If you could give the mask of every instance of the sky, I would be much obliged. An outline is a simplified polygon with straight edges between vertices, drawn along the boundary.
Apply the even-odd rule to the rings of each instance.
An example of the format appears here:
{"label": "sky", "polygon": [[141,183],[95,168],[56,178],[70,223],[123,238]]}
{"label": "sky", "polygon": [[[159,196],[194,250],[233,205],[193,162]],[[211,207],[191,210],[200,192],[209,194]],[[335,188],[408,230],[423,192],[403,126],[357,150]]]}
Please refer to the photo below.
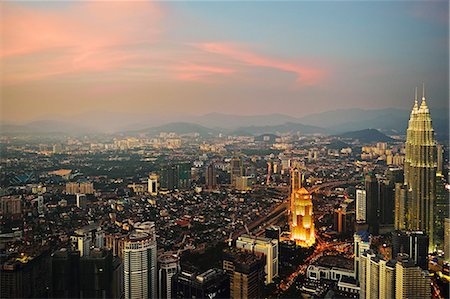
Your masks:
{"label": "sky", "polygon": [[214,112],[243,115],[280,113],[298,117],[317,112],[350,108],[378,109],[392,107],[408,109],[412,107],[415,86],[426,84],[426,95],[430,108],[448,109],[449,56],[448,1],[442,1],[224,1],[137,1],[16,1],[0,2],[0,45],[1,121],[21,123],[45,119],[72,119],[84,114],[109,113],[116,115],[156,115],[163,117],[206,114]]}

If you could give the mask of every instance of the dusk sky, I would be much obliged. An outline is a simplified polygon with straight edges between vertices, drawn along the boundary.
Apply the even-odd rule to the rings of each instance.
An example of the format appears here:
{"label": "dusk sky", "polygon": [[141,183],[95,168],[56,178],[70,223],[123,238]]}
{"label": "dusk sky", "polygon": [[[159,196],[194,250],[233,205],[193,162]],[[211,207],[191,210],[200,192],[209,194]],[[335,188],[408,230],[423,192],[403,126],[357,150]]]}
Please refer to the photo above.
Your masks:
{"label": "dusk sky", "polygon": [[252,1],[242,2],[140,1],[42,2],[1,2],[0,22],[1,116],[3,121],[25,122],[40,119],[69,118],[93,111],[118,112],[155,115],[198,115],[214,112],[242,115],[280,113],[296,116],[342,108],[379,108],[393,107],[411,109],[414,87],[425,83],[429,107],[448,109],[448,1],[438,1],[310,2],[302,1],[274,2]]}

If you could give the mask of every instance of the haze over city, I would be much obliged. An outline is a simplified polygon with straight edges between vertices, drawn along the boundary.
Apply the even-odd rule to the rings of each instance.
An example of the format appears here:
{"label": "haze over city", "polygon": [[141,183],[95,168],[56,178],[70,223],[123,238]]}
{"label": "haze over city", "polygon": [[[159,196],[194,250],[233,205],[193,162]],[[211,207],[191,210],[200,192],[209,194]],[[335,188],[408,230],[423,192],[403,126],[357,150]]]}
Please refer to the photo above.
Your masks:
{"label": "haze over city", "polygon": [[426,82],[426,93],[433,111],[448,111],[448,1],[310,2],[306,1],[274,2],[196,2],[185,1],[45,2],[22,1],[1,3],[2,38],[0,42],[1,74],[1,120],[7,123],[22,124],[38,120],[61,120],[103,126],[122,124],[121,130],[136,122],[154,120],[153,124],[182,120],[210,113],[221,113],[235,115],[261,115],[277,113],[297,117],[330,110],[356,108],[369,109],[400,108],[406,111],[413,107],[414,87]]}

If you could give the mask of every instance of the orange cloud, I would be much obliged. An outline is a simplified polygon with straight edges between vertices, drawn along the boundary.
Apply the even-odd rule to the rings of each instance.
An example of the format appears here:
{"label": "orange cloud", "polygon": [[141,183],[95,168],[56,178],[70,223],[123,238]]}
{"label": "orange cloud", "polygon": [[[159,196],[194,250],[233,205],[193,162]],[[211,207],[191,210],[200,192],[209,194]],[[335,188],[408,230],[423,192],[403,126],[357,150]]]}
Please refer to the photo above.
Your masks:
{"label": "orange cloud", "polygon": [[235,70],[230,68],[221,67],[205,65],[188,64],[186,65],[175,67],[175,69],[178,73],[176,76],[177,79],[184,80],[198,80],[203,79],[211,75],[226,75],[231,74],[235,72]]}
{"label": "orange cloud", "polygon": [[199,48],[207,52],[218,54],[225,56],[249,65],[262,67],[266,67],[288,72],[295,74],[298,82],[308,85],[313,85],[318,83],[326,74],[325,70],[317,68],[302,66],[292,63],[276,59],[266,57],[258,55],[242,49],[239,46],[225,43],[203,43],[195,45]]}

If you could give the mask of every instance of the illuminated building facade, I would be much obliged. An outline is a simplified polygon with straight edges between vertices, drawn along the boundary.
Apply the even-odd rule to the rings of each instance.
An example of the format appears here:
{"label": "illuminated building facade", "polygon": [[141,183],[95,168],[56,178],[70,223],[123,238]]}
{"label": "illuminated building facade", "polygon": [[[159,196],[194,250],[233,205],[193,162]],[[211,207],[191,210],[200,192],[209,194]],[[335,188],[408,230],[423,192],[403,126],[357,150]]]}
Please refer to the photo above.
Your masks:
{"label": "illuminated building facade", "polygon": [[291,193],[290,218],[291,240],[294,240],[298,246],[305,247],[311,247],[315,242],[315,237],[313,215],[313,210],[312,197],[308,191],[303,187],[301,185],[301,172],[297,169],[293,169],[291,172]]}
{"label": "illuminated building facade", "polygon": [[405,187],[408,192],[407,201],[407,211],[406,228],[411,230],[424,231],[430,238],[430,245],[434,248],[433,234],[434,236],[434,206],[436,198],[436,183],[437,161],[436,141],[429,110],[427,106],[425,96],[422,97],[422,101],[419,108],[416,95],[415,103],[411,113],[407,133],[406,143],[405,174]]}

